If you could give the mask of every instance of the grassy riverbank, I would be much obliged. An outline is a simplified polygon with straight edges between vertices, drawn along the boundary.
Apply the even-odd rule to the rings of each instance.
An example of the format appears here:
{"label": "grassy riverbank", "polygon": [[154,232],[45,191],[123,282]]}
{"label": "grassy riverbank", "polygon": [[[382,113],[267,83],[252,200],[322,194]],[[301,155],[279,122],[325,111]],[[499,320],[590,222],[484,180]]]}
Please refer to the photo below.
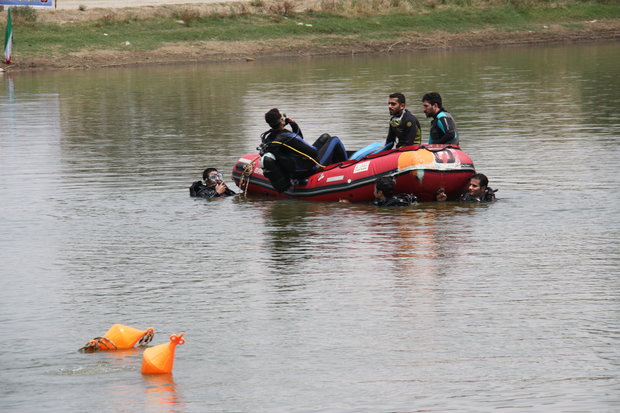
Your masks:
{"label": "grassy riverbank", "polygon": [[[617,1],[481,0],[329,0],[297,2],[287,1],[268,2],[254,0],[250,2],[131,8],[37,11],[35,15],[13,8],[14,45],[13,62],[7,70],[102,67],[123,65],[261,59],[273,56],[300,56],[367,53],[397,53],[423,49],[488,46],[531,43],[589,40],[620,39],[620,5]],[[0,21],[6,22],[6,9]]]}

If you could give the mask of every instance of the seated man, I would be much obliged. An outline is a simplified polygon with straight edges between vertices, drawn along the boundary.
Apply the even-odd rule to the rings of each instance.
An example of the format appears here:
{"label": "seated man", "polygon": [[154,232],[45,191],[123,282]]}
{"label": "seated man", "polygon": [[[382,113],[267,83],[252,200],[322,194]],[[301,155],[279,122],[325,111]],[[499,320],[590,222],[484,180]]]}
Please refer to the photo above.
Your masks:
{"label": "seated man", "polygon": [[199,181],[195,181],[189,188],[190,196],[194,197],[209,198],[222,197],[235,195],[235,192],[228,188],[223,179],[223,175],[215,168],[206,168],[203,173],[203,182]]}
{"label": "seated man", "polygon": [[424,95],[422,99],[423,107],[423,111],[427,118],[433,118],[430,129],[429,144],[446,144],[459,145],[459,136],[453,116],[442,107],[442,99],[439,93],[435,92],[431,92]]}
{"label": "seated man", "polygon": [[391,116],[390,121],[388,134],[384,150],[392,149],[396,142],[396,148],[404,146],[417,145],[421,145],[421,128],[418,119],[410,112],[405,108],[406,104],[406,97],[401,93],[394,93],[389,95],[388,105],[388,109]]}
{"label": "seated man", "polygon": [[488,185],[488,178],[484,174],[478,173],[471,176],[469,182],[467,189],[460,197],[460,202],[491,202],[495,200],[495,194],[496,190],[491,189]]}
{"label": "seated man", "polygon": [[415,195],[403,193],[394,195],[393,192],[395,182],[394,178],[387,176],[379,177],[375,182],[374,193],[375,199],[373,204],[377,206],[387,207],[398,206],[409,206],[417,200]]}
{"label": "seated man", "polygon": [[[312,145],[308,144],[304,139],[300,128],[294,120],[275,108],[265,113],[265,119],[271,128],[262,134],[259,149],[261,156],[261,165],[265,175],[278,192],[283,192],[289,188],[293,179],[302,179],[311,175],[319,168],[332,163],[343,161],[347,159],[346,150],[338,137],[324,134]],[[286,125],[290,125],[292,130],[286,129]]]}

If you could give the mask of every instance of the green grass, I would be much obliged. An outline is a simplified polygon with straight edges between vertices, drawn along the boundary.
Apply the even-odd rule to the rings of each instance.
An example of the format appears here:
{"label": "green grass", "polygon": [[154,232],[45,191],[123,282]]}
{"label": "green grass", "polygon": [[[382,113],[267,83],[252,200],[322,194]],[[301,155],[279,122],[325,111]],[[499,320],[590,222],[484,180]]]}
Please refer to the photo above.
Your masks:
{"label": "green grass", "polygon": [[[567,27],[577,27],[586,20],[609,18],[614,19],[620,18],[620,2],[593,2],[573,0],[562,6],[530,8],[506,5],[482,8],[453,6],[443,8],[435,7],[408,13],[392,11],[388,13],[369,15],[349,14],[340,12],[311,11],[287,17],[277,14],[242,14],[194,16],[189,25],[181,25],[176,22],[178,16],[138,19],[133,16],[110,17],[85,23],[57,24],[34,22],[14,22],[15,51],[23,57],[46,56],[83,50],[152,50],[166,43],[195,42],[212,40],[229,41],[283,39],[290,37],[325,36],[330,43],[335,36],[352,36],[360,40],[395,37],[403,33],[423,33],[441,30],[456,33],[491,27],[502,31],[527,30],[544,24],[559,23]],[[446,0],[447,3],[458,4],[459,0]],[[460,0],[466,6],[472,2],[465,0]],[[313,26],[299,25],[299,21]]]}

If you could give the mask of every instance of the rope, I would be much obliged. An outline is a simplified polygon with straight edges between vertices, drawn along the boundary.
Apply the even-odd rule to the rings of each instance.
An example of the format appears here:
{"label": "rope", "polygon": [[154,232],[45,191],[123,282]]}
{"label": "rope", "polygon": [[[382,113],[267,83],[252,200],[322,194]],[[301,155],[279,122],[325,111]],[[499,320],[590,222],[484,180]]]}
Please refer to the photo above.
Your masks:
{"label": "rope", "polygon": [[137,346],[145,346],[149,344],[152,340],[154,335],[154,331],[152,328],[148,328],[145,333],[140,339],[137,344]]}
{"label": "rope", "polygon": [[242,191],[244,197],[247,197],[247,192],[250,180],[250,177],[253,171],[253,166],[255,161],[260,158],[260,154],[244,166],[244,169],[240,177],[238,186]]}
{"label": "rope", "polygon": [[77,351],[85,353],[90,352],[94,352],[99,350],[99,346],[100,344],[106,348],[106,350],[117,350],[118,348],[113,341],[105,337],[96,337],[88,342],[88,343]]}
{"label": "rope", "polygon": [[317,165],[322,168],[325,168],[325,166],[320,164],[319,162],[310,156],[286,144],[278,141],[274,141],[270,143],[272,143],[279,144],[288,148],[294,151],[311,160]]}

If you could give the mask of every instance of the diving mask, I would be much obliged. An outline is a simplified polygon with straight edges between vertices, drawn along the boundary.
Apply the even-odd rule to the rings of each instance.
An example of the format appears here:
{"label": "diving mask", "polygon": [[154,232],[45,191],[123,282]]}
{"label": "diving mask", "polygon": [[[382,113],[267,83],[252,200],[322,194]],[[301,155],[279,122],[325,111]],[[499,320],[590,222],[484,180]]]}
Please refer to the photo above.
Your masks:
{"label": "diving mask", "polygon": [[208,179],[219,184],[219,183],[223,182],[224,178],[222,174],[218,172],[219,173],[213,173],[208,175]]}

